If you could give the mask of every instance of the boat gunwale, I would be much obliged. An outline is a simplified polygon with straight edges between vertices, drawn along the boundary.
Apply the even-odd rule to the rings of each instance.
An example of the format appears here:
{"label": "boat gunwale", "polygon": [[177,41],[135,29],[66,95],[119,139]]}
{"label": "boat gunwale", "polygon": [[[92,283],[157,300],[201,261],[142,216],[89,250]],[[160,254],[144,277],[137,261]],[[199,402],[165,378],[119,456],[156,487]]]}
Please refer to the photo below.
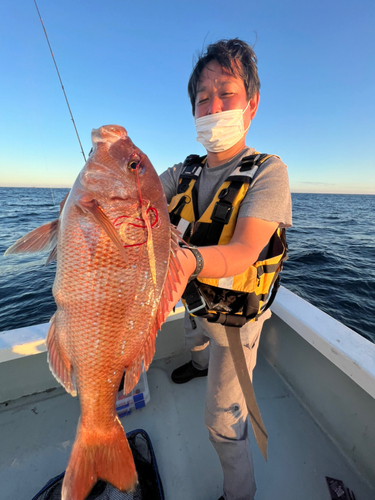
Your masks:
{"label": "boat gunwale", "polygon": [[[281,286],[274,302],[271,307],[272,312],[280,318],[312,346],[360,386],[364,390],[375,399],[375,344],[355,332],[308,302],[287,289]],[[17,359],[42,353],[47,352],[46,339],[49,323],[37,325],[8,331],[0,333],[0,363],[7,362]],[[183,319],[184,314],[184,308],[179,306],[167,317],[167,322]]]}

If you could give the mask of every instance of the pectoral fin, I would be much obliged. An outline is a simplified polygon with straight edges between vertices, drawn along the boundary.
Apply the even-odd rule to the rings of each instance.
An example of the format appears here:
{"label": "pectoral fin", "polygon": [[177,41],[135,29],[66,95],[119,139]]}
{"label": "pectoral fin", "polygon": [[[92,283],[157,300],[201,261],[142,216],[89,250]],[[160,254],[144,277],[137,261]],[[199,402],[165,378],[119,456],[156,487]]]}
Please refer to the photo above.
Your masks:
{"label": "pectoral fin", "polygon": [[88,201],[80,200],[78,203],[79,207],[85,212],[89,212],[102,228],[117,248],[125,261],[127,262],[127,255],[122,242],[115,228],[112,223],[102,209],[96,199]]}
{"label": "pectoral fin", "polygon": [[57,245],[55,245],[51,251],[49,255],[45,264],[45,266],[49,264],[49,263],[54,261],[57,260]]}
{"label": "pectoral fin", "polygon": [[6,251],[3,255],[7,255],[21,253],[35,253],[41,251],[47,250],[55,246],[57,242],[58,226],[59,219],[56,219],[35,229],[19,239],[10,247]]}

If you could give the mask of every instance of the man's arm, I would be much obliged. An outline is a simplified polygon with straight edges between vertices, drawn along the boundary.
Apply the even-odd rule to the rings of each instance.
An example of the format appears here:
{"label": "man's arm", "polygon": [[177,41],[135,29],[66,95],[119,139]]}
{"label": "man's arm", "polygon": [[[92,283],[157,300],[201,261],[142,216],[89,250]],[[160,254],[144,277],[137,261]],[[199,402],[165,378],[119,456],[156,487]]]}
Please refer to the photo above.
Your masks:
{"label": "man's arm", "polygon": [[[219,245],[203,247],[199,247],[199,250],[202,255],[204,262],[204,267],[199,277],[206,278],[217,278],[228,277],[240,274],[253,264],[255,263],[260,253],[268,243],[271,237],[279,225],[277,222],[272,222],[250,217],[246,217],[238,219],[233,237],[230,243],[226,245]],[[196,265],[196,260],[194,255],[189,250],[179,249],[178,254],[183,270],[184,275],[182,282],[174,296],[177,303],[185,289],[189,276],[194,272]]]}
{"label": "man's arm", "polygon": [[228,277],[240,274],[255,263],[260,253],[267,244],[278,226],[278,222],[271,222],[249,217],[246,217],[238,219],[234,234],[229,244],[225,245],[219,245],[199,248],[204,260],[204,266],[200,276],[203,278],[217,278]]}

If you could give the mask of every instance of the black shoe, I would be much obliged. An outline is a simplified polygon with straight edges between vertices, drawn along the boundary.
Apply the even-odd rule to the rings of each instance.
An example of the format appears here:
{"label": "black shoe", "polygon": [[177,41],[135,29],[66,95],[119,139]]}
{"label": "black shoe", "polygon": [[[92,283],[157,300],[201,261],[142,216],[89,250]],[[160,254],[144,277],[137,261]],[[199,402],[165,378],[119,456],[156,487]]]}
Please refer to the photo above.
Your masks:
{"label": "black shoe", "polygon": [[225,496],[221,496],[218,500],[225,500],[224,497]]}
{"label": "black shoe", "polygon": [[187,382],[197,377],[202,377],[207,376],[208,369],[201,370],[194,368],[192,361],[191,361],[173,371],[171,377],[173,382],[177,384],[182,384]]}

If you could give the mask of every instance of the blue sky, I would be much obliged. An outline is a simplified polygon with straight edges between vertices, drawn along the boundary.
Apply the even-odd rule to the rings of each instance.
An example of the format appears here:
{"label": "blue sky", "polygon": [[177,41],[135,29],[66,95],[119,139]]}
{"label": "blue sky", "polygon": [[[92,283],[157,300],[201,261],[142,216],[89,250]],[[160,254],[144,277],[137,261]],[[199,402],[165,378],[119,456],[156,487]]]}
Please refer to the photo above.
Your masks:
{"label": "blue sky", "polygon": [[[261,99],[257,115],[247,136],[247,144],[260,151],[279,155],[287,165],[292,192],[364,193],[375,194],[375,98],[375,71],[374,58],[375,36],[375,1],[297,0],[178,1],[72,0],[37,0],[86,154],[91,149],[91,129],[110,123],[123,125],[136,145],[146,153],[159,173],[193,153],[203,154],[203,147],[196,142],[195,130],[186,88],[196,54],[207,44],[222,38],[240,37],[255,47],[261,84]],[[0,186],[71,186],[83,165],[82,156],[33,0],[4,3],[0,24],[0,145]]]}

